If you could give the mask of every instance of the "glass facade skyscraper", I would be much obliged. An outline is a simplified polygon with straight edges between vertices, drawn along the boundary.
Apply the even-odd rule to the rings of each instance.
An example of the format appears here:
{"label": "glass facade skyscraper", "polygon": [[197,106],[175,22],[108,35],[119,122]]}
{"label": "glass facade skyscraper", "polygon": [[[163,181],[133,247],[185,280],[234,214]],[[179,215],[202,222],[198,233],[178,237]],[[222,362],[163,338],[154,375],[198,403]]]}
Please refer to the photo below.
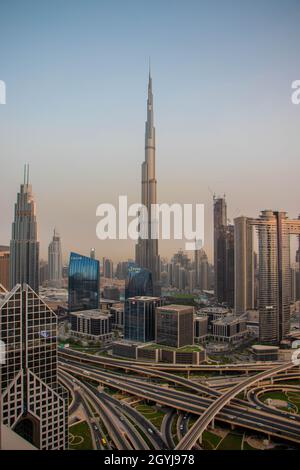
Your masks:
{"label": "glass facade skyscraper", "polygon": [[80,311],[84,310],[97,309],[99,305],[100,268],[99,261],[73,252],[70,255],[68,282],[68,299],[69,311]]}
{"label": "glass facade skyscraper", "polygon": [[128,267],[128,274],[126,279],[125,290],[125,300],[131,297],[142,296],[153,296],[153,290],[152,273],[148,269],[137,267],[134,263]]}
{"label": "glass facade skyscraper", "polygon": [[162,305],[162,300],[158,297],[137,296],[126,300],[125,316],[124,321],[124,338],[130,341],[145,342],[154,341],[155,337],[155,309]]}

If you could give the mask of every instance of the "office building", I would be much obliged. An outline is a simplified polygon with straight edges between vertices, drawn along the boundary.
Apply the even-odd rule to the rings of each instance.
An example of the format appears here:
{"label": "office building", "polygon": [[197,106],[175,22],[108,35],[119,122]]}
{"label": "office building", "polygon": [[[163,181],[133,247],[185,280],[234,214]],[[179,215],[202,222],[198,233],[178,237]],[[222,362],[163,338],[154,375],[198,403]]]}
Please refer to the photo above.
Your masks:
{"label": "office building", "polygon": [[253,354],[256,361],[277,361],[278,359],[279,347],[275,346],[259,345],[253,345],[251,349],[252,349]]}
{"label": "office building", "polygon": [[124,327],[124,304],[119,304],[115,305],[110,308],[110,312],[112,321],[112,328],[115,329],[122,330]]}
{"label": "office building", "polygon": [[33,290],[26,284],[18,284],[9,292],[5,293],[0,301],[0,338],[6,345],[6,361],[1,367],[2,419],[4,425],[10,428],[38,449],[49,450],[63,450],[68,448],[68,395],[66,391],[58,382],[57,325],[57,317]]}
{"label": "office building", "polygon": [[102,268],[103,273],[103,277],[105,278],[109,278],[109,279],[113,278],[113,264],[112,260],[111,260],[107,258],[103,258],[103,270]]}
{"label": "office building", "polygon": [[177,305],[170,305],[168,306],[160,307],[156,309],[156,332],[155,336],[157,344],[178,348],[188,345],[192,345],[194,342],[194,308],[189,306]]}
{"label": "office building", "polygon": [[234,308],[235,294],[235,267],[234,244],[234,225],[228,225],[226,232],[226,303],[230,308]]}
{"label": "office building", "polygon": [[214,278],[214,286],[215,296],[219,304],[225,303],[232,309],[234,305],[234,226],[227,224],[227,207],[225,198],[216,198],[214,195]]}
{"label": "office building", "polygon": [[208,333],[208,317],[206,316],[196,316],[194,320],[194,335],[195,339],[197,342],[201,341],[205,339]]}
{"label": "office building", "polygon": [[158,222],[153,210],[153,205],[157,203],[157,187],[155,161],[155,135],[153,105],[152,80],[150,70],[149,72],[147,110],[147,118],[145,126],[145,159],[142,166],[141,202],[147,210],[147,218],[141,213],[141,221],[140,228],[144,233],[144,237],[139,238],[136,248],[136,264],[141,267],[149,270],[152,274],[154,290],[155,295],[160,295],[160,258],[158,252],[158,238],[151,237],[151,234],[156,234]]}
{"label": "office building", "polygon": [[90,341],[99,341],[104,342],[111,341],[112,337],[112,319],[110,314],[106,313],[99,309],[93,310],[86,310],[77,312],[73,312],[70,314],[71,328],[71,334],[76,337],[82,338]]}
{"label": "office building", "polygon": [[17,195],[17,200],[14,211],[14,220],[12,226],[12,235],[10,245],[10,288],[12,288],[17,284],[27,283],[36,292],[38,292],[39,286],[39,243],[37,240],[37,231],[36,208],[32,192],[32,187],[29,183],[29,167],[27,164],[24,169],[24,181],[20,187],[20,191]]}
{"label": "office building", "polygon": [[159,297],[137,296],[132,298],[127,298],[125,305],[124,330],[124,338],[129,341],[148,342],[154,341],[155,337],[155,311],[156,307],[160,307],[162,305],[162,301]]}
{"label": "office building", "polygon": [[213,340],[217,341],[230,342],[235,342],[241,339],[247,335],[246,316],[241,316],[228,315],[224,317],[213,321],[212,322],[212,336]]}
{"label": "office building", "polygon": [[62,285],[62,259],[61,240],[59,234],[54,230],[53,238],[49,245],[48,250],[48,275],[49,285],[53,287],[60,288]]}
{"label": "office building", "polygon": [[207,254],[205,253],[204,249],[199,249],[201,250],[195,250],[195,264],[196,278],[195,283],[196,281],[196,287],[200,289],[201,290],[207,290],[209,286],[209,278],[208,280],[209,272],[209,266]]}
{"label": "office building", "polygon": [[120,299],[120,291],[118,287],[111,285],[105,285],[103,289],[103,296],[105,299],[109,299],[119,301]]}
{"label": "office building", "polygon": [[100,272],[99,263],[97,260],[72,252],[70,255],[69,269],[68,284],[68,299],[69,311],[73,312],[77,311],[97,309],[99,305]]}
{"label": "office building", "polygon": [[227,297],[226,292],[226,237],[227,215],[227,207],[226,203],[225,198],[217,198],[214,196],[214,264],[214,270],[215,276],[214,285],[215,295],[219,303],[226,302]]}
{"label": "office building", "polygon": [[138,267],[134,265],[130,265],[128,268],[128,273],[125,284],[125,300],[131,297],[141,296],[145,296],[149,297],[153,296],[153,289],[152,274],[148,269]]}

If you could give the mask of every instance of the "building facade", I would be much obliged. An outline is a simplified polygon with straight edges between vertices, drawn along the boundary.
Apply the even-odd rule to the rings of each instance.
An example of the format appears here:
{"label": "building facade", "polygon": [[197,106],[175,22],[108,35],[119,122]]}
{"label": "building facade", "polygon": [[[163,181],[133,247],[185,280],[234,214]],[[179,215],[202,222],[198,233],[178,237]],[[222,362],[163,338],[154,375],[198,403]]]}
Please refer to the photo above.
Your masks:
{"label": "building facade", "polygon": [[288,219],[286,212],[264,210],[258,219],[249,218],[246,220],[236,219],[236,230],[239,234],[235,246],[237,275],[236,276],[236,290],[239,283],[242,288],[241,299],[236,305],[246,305],[252,293],[253,265],[251,253],[251,233],[248,226],[255,226],[257,230],[259,250],[259,260],[258,275],[259,281],[258,292],[259,326],[260,342],[268,344],[277,344],[285,338],[289,332],[290,328],[291,277],[290,256],[290,235],[300,235],[300,219]]}
{"label": "building facade", "polygon": [[156,330],[155,339],[158,344],[176,348],[180,348],[187,345],[192,345],[194,342],[194,308],[189,306],[175,305],[171,305],[167,306],[156,308],[156,322],[155,320]]}
{"label": "building facade", "polygon": [[252,310],[254,307],[254,290],[255,286],[254,281],[254,263],[253,240],[253,228],[247,217],[242,216],[235,219],[234,223],[235,231],[235,304],[234,302],[235,313],[239,315],[244,313],[248,310]]}
{"label": "building facade", "polygon": [[155,311],[156,307],[160,307],[162,304],[162,300],[158,297],[137,296],[132,298],[127,298],[125,305],[124,328],[124,338],[129,341],[148,342],[154,341],[155,337]]}
{"label": "building facade", "polygon": [[32,187],[29,183],[29,166],[27,165],[24,170],[24,181],[20,187],[20,191],[17,195],[17,200],[14,211],[14,220],[12,226],[12,235],[10,245],[10,280],[9,284],[11,289],[17,284],[26,283],[31,286],[34,291],[38,293],[39,285],[39,243],[37,240],[37,231],[36,208],[32,192]]}
{"label": "building facade", "polygon": [[9,289],[9,260],[10,256],[9,247],[4,246],[0,246],[0,284],[1,284],[7,289]]}
{"label": "building facade", "polygon": [[61,240],[59,234],[54,230],[53,238],[49,245],[48,250],[48,275],[49,285],[58,288],[62,287],[62,259]]}
{"label": "building facade", "polygon": [[152,273],[147,269],[138,267],[134,265],[128,266],[128,272],[125,284],[125,300],[129,298],[138,296],[142,296],[153,297],[153,288]]}
{"label": "building facade", "polygon": [[141,196],[142,204],[147,210],[147,218],[141,213],[141,221],[140,228],[145,234],[144,238],[140,238],[136,246],[136,264],[140,267],[148,269],[152,274],[154,289],[154,295],[160,295],[160,258],[158,252],[158,239],[151,237],[151,233],[156,233],[158,223],[156,219],[157,215],[153,212],[153,205],[157,203],[157,187],[155,161],[155,132],[153,106],[152,79],[149,71],[147,110],[147,119],[145,125],[145,160],[142,165],[142,173]]}
{"label": "building facade", "polygon": [[112,318],[110,314],[104,314],[101,310],[97,309],[95,310],[88,310],[76,312],[72,312],[70,316],[71,324],[71,331],[72,335],[78,337],[89,340],[96,341],[102,341],[104,342],[111,341],[112,337]]}
{"label": "building facade", "polygon": [[0,299],[0,339],[6,344],[6,361],[1,367],[2,419],[3,423],[39,449],[48,450],[63,450],[68,448],[68,395],[65,389],[58,383],[57,320],[56,316],[34,291],[26,284],[18,285]]}
{"label": "building facade", "polygon": [[73,312],[74,311],[97,309],[99,305],[100,274],[99,261],[73,252],[70,255],[68,282],[68,299],[69,311]]}

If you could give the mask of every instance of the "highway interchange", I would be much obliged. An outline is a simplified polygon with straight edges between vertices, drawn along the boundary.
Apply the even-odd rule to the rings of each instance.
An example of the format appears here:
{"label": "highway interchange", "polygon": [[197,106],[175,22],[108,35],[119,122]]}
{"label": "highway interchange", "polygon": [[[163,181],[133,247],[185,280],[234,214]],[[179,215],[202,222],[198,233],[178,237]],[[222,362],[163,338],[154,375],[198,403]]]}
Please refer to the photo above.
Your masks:
{"label": "highway interchange", "polygon": [[[174,449],[178,450],[201,449],[202,434],[209,426],[214,427],[216,421],[281,440],[295,446],[300,445],[300,415],[274,409],[262,402],[259,397],[266,390],[280,390],[290,386],[285,383],[289,380],[300,380],[300,368],[291,363],[255,363],[219,365],[211,364],[196,366],[143,363],[100,356],[95,356],[64,349],[59,352],[59,368],[61,381],[71,390],[72,400],[69,410],[74,411],[75,402],[82,402],[87,416],[87,420],[92,434],[93,445],[94,449]],[[103,391],[103,387],[109,388],[142,400],[157,404],[167,410],[159,430],[139,411],[124,400],[120,400]],[[183,377],[184,372],[188,377],[191,372],[204,373],[212,372],[220,374],[221,386],[214,386],[217,380],[198,381]],[[176,423],[177,445],[174,440],[174,423]],[[299,387],[291,384],[293,391],[299,391]],[[198,419],[189,425],[191,416]],[[234,380],[228,374],[235,373]],[[106,437],[103,445],[104,433]]]}

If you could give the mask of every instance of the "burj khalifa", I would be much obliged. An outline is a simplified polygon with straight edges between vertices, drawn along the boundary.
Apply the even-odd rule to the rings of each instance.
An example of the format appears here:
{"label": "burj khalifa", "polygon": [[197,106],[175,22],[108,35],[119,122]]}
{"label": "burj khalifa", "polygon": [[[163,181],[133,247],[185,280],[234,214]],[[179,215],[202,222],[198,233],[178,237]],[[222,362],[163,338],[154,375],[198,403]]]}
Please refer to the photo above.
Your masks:
{"label": "burj khalifa", "polygon": [[147,111],[147,119],[145,125],[145,159],[142,165],[141,201],[143,205],[147,210],[148,217],[145,219],[148,226],[146,231],[147,237],[139,239],[136,248],[136,264],[151,271],[152,275],[154,290],[154,295],[160,295],[160,289],[159,285],[160,277],[160,258],[158,252],[158,238],[150,237],[156,232],[157,224],[155,211],[153,209],[153,205],[157,204],[157,184],[155,168],[155,134],[153,106],[152,79],[150,69],[149,72],[148,88]]}

